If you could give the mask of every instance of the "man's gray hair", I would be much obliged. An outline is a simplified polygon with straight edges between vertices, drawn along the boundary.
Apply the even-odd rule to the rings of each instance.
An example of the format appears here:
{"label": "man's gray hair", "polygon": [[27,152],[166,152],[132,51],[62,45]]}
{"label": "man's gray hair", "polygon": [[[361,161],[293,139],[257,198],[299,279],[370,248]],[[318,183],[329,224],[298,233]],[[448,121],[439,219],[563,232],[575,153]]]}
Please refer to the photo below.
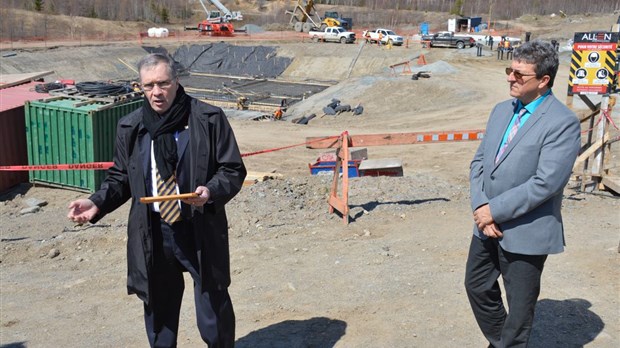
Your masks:
{"label": "man's gray hair", "polygon": [[555,48],[551,43],[536,39],[523,44],[515,49],[513,55],[513,60],[535,65],[536,78],[541,79],[545,74],[550,77],[549,83],[547,84],[550,89],[553,86],[555,77],[556,77],[559,65],[559,60],[558,53]]}
{"label": "man's gray hair", "polygon": [[163,63],[166,64],[169,75],[172,80],[176,79],[178,75],[176,70],[174,67],[175,62],[172,58],[165,54],[159,53],[152,53],[147,55],[140,60],[138,64],[138,70],[140,74],[143,68],[151,68]]}

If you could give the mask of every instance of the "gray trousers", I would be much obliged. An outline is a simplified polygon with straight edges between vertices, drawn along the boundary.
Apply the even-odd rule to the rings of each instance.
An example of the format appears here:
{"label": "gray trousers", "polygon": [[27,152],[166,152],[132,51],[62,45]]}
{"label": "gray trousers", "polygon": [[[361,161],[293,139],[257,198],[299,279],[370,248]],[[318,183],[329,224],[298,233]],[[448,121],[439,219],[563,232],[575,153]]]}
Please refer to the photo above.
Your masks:
{"label": "gray trousers", "polygon": [[[482,332],[489,342],[491,347],[499,348],[510,347],[527,347],[532,327],[535,307],[540,290],[540,280],[547,255],[524,255],[512,253],[503,250],[496,239],[490,238],[483,240],[473,235],[466,266],[465,287],[476,320]],[[509,310],[507,311],[502,300],[500,287],[498,281],[500,275],[502,276]]]}

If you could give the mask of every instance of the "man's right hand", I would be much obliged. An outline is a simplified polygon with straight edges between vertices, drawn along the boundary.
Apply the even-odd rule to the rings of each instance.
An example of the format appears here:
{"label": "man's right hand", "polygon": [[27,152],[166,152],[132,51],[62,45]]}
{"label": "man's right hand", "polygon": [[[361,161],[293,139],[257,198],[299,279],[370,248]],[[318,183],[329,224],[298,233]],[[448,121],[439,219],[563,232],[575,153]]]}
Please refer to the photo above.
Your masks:
{"label": "man's right hand", "polygon": [[89,221],[99,212],[99,208],[89,199],[79,199],[71,202],[68,207],[69,211],[67,217],[73,221],[81,224],[85,223]]}
{"label": "man's right hand", "polygon": [[503,237],[503,233],[500,231],[499,227],[496,223],[492,223],[487,225],[482,229],[483,234],[491,238],[499,238]]}

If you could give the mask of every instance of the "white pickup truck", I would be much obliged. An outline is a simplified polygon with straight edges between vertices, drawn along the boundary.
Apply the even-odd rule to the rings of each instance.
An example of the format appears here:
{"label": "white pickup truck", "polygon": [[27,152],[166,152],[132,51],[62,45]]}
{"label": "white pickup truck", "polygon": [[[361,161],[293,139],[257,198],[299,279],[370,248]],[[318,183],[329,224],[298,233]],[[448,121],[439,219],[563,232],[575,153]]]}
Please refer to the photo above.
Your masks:
{"label": "white pickup truck", "polygon": [[308,34],[314,42],[325,41],[338,42],[343,43],[354,43],[356,38],[355,37],[355,33],[346,31],[343,27],[328,27],[323,31],[311,30]]}
{"label": "white pickup truck", "polygon": [[379,28],[375,30],[367,30],[363,32],[363,36],[367,42],[371,43],[376,42],[380,40],[382,44],[389,44],[399,46],[403,45],[404,41],[403,37],[396,34],[393,30]]}

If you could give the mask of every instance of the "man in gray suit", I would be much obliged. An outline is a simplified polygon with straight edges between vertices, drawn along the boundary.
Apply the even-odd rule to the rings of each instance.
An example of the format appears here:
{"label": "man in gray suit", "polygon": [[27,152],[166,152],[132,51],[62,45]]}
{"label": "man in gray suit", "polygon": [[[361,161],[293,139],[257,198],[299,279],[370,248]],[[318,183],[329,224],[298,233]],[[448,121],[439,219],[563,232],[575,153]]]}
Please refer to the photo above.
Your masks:
{"label": "man in gray suit", "polygon": [[[470,185],[471,203],[475,225],[466,266],[465,285],[474,315],[481,330],[492,347],[527,347],[534,316],[534,310],[540,290],[540,280],[547,255],[563,252],[564,240],[561,210],[563,190],[569,179],[573,165],[580,148],[580,124],[575,114],[558,100],[551,91],[559,65],[558,54],[551,44],[536,40],[524,44],[515,50],[511,66],[505,69],[512,99],[496,104],[488,120],[485,136],[470,165]],[[500,274],[504,282],[509,310],[505,310],[498,281]]]}

